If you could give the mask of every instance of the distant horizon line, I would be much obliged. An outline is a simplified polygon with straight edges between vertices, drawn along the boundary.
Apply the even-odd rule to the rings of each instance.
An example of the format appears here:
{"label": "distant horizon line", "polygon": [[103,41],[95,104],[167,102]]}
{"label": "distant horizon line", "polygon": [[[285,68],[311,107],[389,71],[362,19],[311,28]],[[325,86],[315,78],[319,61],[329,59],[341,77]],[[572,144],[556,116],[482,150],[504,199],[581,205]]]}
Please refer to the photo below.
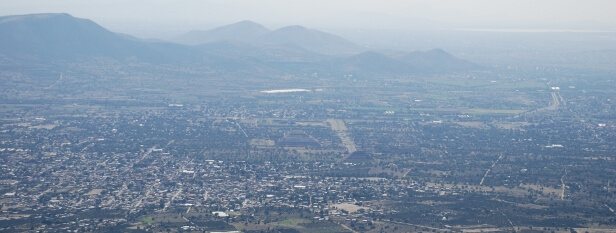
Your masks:
{"label": "distant horizon line", "polygon": [[[295,26],[300,26],[308,29],[312,29],[328,31],[335,30],[355,30],[378,31],[455,31],[478,32],[523,33],[616,33],[616,30],[586,29],[556,28],[526,28],[504,27],[445,27],[423,28],[377,28],[367,27],[365,28],[353,26],[347,27],[322,27],[306,26],[302,24],[289,24],[280,28]],[[216,26],[210,24],[210,28],[204,29],[199,29],[195,28],[191,29],[179,29],[167,30],[159,28],[161,30],[145,29],[151,33],[157,32],[160,33],[164,33],[164,31],[175,31],[176,37],[178,32],[187,33],[193,31],[207,31],[226,26],[243,22],[251,22],[262,26],[272,31],[272,27],[265,26],[265,25],[252,19],[243,19],[228,23],[220,24]],[[32,15],[46,16],[53,15],[66,15],[77,18],[90,20],[102,26],[99,22],[90,18],[83,18],[67,12],[40,12],[37,13],[5,15],[1,15],[2,18],[12,16],[16,17]],[[129,28],[121,29],[110,25],[103,26],[113,32],[132,35],[136,33],[141,34],[132,30],[129,32],[125,31]],[[153,37],[151,35],[145,37]]]}
{"label": "distant horizon line", "polygon": [[616,31],[612,30],[592,30],[570,29],[565,29],[545,28],[541,29],[521,28],[515,29],[517,28],[453,28],[452,30],[462,31],[481,32],[506,32],[537,33],[558,33],[563,32],[586,33],[612,33],[616,32]]}

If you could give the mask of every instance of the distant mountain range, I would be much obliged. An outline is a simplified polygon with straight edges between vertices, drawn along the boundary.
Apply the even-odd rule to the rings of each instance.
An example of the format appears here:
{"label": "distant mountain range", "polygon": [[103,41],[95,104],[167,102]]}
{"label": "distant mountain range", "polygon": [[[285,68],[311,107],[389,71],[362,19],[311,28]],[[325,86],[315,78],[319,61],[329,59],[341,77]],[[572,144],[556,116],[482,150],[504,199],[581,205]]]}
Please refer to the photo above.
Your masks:
{"label": "distant mountain range", "polygon": [[307,50],[323,54],[335,55],[344,54],[353,54],[366,50],[356,44],[338,36],[316,30],[309,29],[298,25],[285,27],[272,31],[257,23],[250,21],[242,21],[240,22],[228,25],[205,31],[191,31],[174,39],[175,42],[191,45],[207,44],[207,43],[227,41],[243,42],[258,46],[279,46],[300,47]]}
{"label": "distant mountain range", "polygon": [[299,26],[288,26],[273,31],[259,24],[249,21],[244,21],[205,31],[192,31],[174,39],[174,43],[139,39],[128,35],[114,33],[89,20],[76,18],[66,14],[32,14],[0,17],[0,56],[10,59],[28,61],[72,61],[94,57],[105,57],[123,61],[136,61],[159,64],[199,64],[215,69],[231,71],[252,71],[306,72],[387,73],[392,74],[465,71],[480,68],[473,63],[453,57],[450,53],[438,49],[424,52],[413,52],[396,57],[390,57],[364,48],[339,36]]}

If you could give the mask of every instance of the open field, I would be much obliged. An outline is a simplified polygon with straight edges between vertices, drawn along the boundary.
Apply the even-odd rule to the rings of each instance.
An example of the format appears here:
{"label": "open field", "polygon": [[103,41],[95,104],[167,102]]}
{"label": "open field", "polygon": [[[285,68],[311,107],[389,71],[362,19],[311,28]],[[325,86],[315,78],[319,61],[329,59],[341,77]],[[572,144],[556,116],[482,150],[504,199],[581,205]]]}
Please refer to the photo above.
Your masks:
{"label": "open field", "polygon": [[348,211],[346,212],[350,213],[354,213],[361,209],[367,209],[367,208],[353,204],[349,203],[343,203],[341,204],[335,204],[331,205],[331,207],[335,207],[336,209]]}
{"label": "open field", "polygon": [[85,194],[88,195],[100,195],[102,191],[103,193],[104,189],[93,189],[87,193]]}

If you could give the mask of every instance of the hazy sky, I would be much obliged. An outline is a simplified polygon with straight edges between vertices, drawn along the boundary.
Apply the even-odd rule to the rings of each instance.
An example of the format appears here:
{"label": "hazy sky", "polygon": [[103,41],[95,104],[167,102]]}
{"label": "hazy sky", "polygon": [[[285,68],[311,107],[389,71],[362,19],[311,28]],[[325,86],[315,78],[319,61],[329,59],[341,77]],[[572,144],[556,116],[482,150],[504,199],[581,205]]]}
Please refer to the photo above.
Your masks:
{"label": "hazy sky", "polygon": [[475,28],[539,28],[584,29],[590,27],[594,29],[614,30],[616,23],[616,1],[612,0],[421,0],[240,0],[115,0],[94,1],[74,0],[0,0],[0,15],[58,12],[68,13],[76,17],[91,19],[112,30],[136,34],[157,30],[169,33],[197,29],[206,29],[242,20],[252,20],[273,28],[286,25],[299,24],[314,28],[357,28],[366,27],[401,28],[424,27]]}

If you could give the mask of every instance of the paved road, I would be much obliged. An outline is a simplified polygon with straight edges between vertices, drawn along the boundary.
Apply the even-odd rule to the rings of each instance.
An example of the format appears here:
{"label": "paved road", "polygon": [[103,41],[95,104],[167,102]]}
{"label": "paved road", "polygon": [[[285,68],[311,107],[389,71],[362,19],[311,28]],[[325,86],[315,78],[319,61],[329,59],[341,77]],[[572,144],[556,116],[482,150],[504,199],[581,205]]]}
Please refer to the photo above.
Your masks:
{"label": "paved road", "polygon": [[491,169],[495,167],[495,166],[503,157],[503,155],[500,155],[498,159],[492,164],[491,168],[488,169],[482,178],[479,184],[480,186],[483,185],[485,179],[491,170]]}

